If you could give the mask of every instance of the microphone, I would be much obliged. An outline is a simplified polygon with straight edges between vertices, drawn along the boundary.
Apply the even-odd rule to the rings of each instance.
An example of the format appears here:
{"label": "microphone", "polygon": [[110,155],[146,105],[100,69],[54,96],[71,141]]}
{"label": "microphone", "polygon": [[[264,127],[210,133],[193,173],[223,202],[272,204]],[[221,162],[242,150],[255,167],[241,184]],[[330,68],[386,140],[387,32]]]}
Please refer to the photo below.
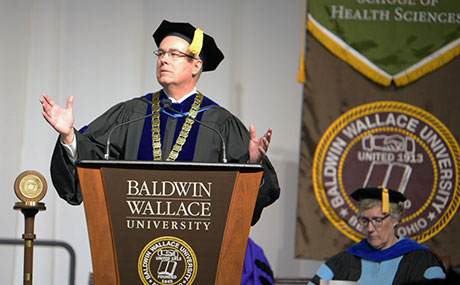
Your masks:
{"label": "microphone", "polygon": [[171,108],[172,102],[169,98],[168,99],[164,99],[161,103],[162,107],[162,110],[167,109],[173,112],[181,115],[188,118],[192,119],[193,121],[198,123],[212,130],[218,134],[221,140],[222,146],[222,161],[223,163],[227,163],[226,152],[226,146],[224,138],[221,132],[215,128],[207,124],[181,112]]}

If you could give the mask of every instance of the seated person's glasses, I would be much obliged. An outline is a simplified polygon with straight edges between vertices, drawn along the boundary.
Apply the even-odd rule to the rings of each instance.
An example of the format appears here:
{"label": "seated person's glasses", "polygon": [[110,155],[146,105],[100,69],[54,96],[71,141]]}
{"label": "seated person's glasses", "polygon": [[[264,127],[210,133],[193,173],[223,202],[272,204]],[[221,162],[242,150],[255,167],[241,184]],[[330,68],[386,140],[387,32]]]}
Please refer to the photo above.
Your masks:
{"label": "seated person's glasses", "polygon": [[163,56],[166,54],[168,54],[169,58],[174,60],[177,59],[185,57],[189,57],[190,58],[195,59],[195,57],[191,55],[185,53],[175,49],[171,49],[167,51],[160,49],[157,50],[153,52],[158,58],[164,57]]}
{"label": "seated person's glasses", "polygon": [[371,222],[372,223],[374,227],[380,227],[385,219],[391,214],[387,214],[381,217],[373,217],[369,218],[361,216],[358,217],[358,222],[364,227],[368,226],[369,222]]}

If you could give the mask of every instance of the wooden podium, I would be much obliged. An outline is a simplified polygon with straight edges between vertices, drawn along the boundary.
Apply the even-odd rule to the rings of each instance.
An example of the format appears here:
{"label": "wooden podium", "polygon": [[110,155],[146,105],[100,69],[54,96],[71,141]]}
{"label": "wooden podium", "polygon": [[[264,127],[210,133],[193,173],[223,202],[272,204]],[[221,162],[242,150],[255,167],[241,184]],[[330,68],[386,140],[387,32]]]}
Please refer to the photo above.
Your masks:
{"label": "wooden podium", "polygon": [[263,172],[261,165],[205,163],[82,160],[76,163],[83,195],[92,256],[95,284],[240,284],[245,255],[252,217]]}

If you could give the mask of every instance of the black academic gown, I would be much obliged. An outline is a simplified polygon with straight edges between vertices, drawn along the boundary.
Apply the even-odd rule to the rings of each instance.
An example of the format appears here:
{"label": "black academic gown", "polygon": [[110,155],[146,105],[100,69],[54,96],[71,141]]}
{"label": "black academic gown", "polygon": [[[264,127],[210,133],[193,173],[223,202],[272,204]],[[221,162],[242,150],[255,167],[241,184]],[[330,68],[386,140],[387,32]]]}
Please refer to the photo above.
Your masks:
{"label": "black academic gown", "polygon": [[[108,134],[113,127],[127,121],[142,117],[151,112],[151,102],[152,94],[148,94],[142,97],[132,99],[115,105],[82,130],[76,132],[78,159],[83,160],[94,160],[103,159],[105,151]],[[196,118],[210,125],[221,132],[226,143],[226,149],[228,163],[247,163],[249,159],[248,150],[250,136],[248,131],[241,121],[224,108],[220,107],[206,96],[201,105],[201,110]],[[152,160],[151,135],[151,117],[144,119],[117,128],[110,137],[110,158],[118,160]],[[214,131],[195,122],[177,161],[212,162],[222,162],[222,144],[219,135]],[[51,173],[52,181],[60,197],[73,205],[79,205],[83,200],[78,177],[75,166],[69,158],[58,139],[52,156],[51,167]],[[252,221],[253,226],[259,219],[263,208],[273,203],[279,196],[280,191],[276,173],[269,160],[266,156],[262,162],[264,173],[258,196]],[[184,117],[174,117],[174,113],[169,114],[162,112],[160,116],[163,160],[167,157],[184,122]],[[181,104],[173,104],[173,107],[184,113],[188,111],[196,95],[190,97]],[[167,97],[161,92],[161,101]]]}

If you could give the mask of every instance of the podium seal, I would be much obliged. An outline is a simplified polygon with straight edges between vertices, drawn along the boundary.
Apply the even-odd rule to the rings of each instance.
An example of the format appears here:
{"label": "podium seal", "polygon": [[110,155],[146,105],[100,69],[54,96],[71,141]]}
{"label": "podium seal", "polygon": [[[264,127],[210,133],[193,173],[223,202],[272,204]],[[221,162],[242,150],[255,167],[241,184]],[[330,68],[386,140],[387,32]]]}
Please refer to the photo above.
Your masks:
{"label": "podium seal", "polygon": [[14,187],[16,196],[22,201],[28,203],[34,203],[39,201],[46,195],[47,189],[47,183],[45,178],[39,172],[30,170],[22,173],[17,177],[15,183]]}
{"label": "podium seal", "polygon": [[143,284],[183,284],[193,284],[197,273],[198,267],[197,259],[193,250],[184,240],[171,236],[165,236],[154,239],[143,248],[138,260],[138,272]]}

